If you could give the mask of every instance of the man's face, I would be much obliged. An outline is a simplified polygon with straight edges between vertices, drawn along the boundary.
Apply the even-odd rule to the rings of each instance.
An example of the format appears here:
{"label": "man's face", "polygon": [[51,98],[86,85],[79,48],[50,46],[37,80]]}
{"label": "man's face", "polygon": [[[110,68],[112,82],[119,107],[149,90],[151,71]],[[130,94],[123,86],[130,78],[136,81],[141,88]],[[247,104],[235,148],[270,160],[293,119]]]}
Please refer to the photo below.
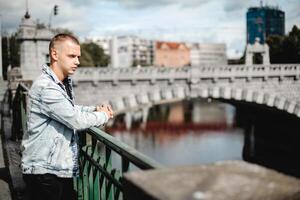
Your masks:
{"label": "man's face", "polygon": [[77,44],[70,40],[66,40],[57,44],[57,47],[54,48],[57,50],[57,62],[58,66],[62,71],[65,76],[72,75],[73,75],[76,70],[78,65],[79,65],[79,58],[81,54],[80,47],[81,46]]}

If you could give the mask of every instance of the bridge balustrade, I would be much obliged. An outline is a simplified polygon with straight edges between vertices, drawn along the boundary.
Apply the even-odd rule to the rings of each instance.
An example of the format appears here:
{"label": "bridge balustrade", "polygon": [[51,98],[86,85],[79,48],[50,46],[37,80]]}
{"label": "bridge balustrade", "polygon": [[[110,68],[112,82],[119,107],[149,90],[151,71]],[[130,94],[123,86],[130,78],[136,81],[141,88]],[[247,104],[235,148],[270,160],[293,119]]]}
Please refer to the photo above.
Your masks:
{"label": "bridge balustrade", "polygon": [[293,77],[298,80],[300,72],[300,65],[286,64],[284,65],[255,65],[251,66],[243,65],[236,65],[212,66],[190,67],[172,68],[174,67],[152,67],[130,68],[79,68],[77,73],[74,77],[74,81],[111,81],[116,83],[119,81],[133,81],[134,84],[136,80],[137,81],[151,81],[151,83],[155,83],[156,80],[166,80],[173,79],[171,80],[179,79],[177,80],[208,79],[216,80],[219,79],[228,79],[232,80],[242,78],[246,78],[249,80],[252,78],[263,78],[264,81],[270,78],[278,77],[279,79],[283,79],[285,77]]}

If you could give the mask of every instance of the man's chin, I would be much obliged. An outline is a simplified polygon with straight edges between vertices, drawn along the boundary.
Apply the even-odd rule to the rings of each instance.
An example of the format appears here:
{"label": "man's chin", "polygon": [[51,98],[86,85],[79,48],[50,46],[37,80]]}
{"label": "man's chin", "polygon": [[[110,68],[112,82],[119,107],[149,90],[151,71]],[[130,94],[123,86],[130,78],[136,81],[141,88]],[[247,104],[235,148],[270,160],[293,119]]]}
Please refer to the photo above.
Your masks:
{"label": "man's chin", "polygon": [[73,75],[76,71],[76,69],[72,69],[69,71],[69,75]]}

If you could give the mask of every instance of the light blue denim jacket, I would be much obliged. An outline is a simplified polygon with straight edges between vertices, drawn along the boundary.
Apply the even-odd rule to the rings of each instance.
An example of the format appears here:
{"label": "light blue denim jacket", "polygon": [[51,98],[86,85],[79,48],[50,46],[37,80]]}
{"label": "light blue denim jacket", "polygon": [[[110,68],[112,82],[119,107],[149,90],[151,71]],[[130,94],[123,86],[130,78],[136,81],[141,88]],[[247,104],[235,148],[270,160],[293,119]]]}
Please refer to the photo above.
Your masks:
{"label": "light blue denim jacket", "polygon": [[33,84],[28,94],[27,105],[27,129],[24,133],[22,143],[22,172],[25,174],[42,174],[49,173],[57,175],[59,177],[70,177],[78,175],[78,139],[76,130],[86,129],[93,126],[99,126],[107,122],[108,118],[107,114],[103,112],[96,112],[94,106],[79,106],[74,104],[74,97],[70,79],[68,78],[71,94],[71,99],[67,94],[65,86],[61,83],[50,67],[44,65],[42,74]]}

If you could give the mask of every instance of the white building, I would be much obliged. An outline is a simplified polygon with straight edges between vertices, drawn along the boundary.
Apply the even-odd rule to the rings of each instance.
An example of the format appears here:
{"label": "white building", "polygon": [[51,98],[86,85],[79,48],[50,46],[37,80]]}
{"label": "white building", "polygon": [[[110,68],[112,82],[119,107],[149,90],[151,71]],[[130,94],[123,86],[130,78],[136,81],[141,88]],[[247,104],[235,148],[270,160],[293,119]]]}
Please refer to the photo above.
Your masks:
{"label": "white building", "polygon": [[114,67],[122,67],[141,66],[145,66],[152,65],[153,63],[154,57],[153,59],[154,53],[154,46],[153,48],[154,43],[152,40],[148,40],[139,38],[135,36],[120,36],[116,37],[113,37],[110,44],[111,66]]}
{"label": "white building", "polygon": [[23,79],[28,80],[35,80],[41,73],[42,68],[41,67],[43,64],[49,62],[50,57],[49,56],[49,43],[51,39],[55,34],[48,29],[44,28],[41,29],[37,28],[37,24],[33,22],[28,13],[22,18],[21,23],[19,27],[18,36],[20,43],[20,66],[23,78]]}
{"label": "white building", "polygon": [[110,44],[112,37],[97,37],[90,39],[86,39],[85,42],[91,42],[95,43],[101,47],[104,51],[104,52],[106,55],[110,55],[111,50],[110,49]]}
{"label": "white building", "polygon": [[191,64],[192,66],[207,65],[226,65],[227,63],[226,49],[226,45],[222,43],[189,43],[191,44],[187,44],[190,49]]}

